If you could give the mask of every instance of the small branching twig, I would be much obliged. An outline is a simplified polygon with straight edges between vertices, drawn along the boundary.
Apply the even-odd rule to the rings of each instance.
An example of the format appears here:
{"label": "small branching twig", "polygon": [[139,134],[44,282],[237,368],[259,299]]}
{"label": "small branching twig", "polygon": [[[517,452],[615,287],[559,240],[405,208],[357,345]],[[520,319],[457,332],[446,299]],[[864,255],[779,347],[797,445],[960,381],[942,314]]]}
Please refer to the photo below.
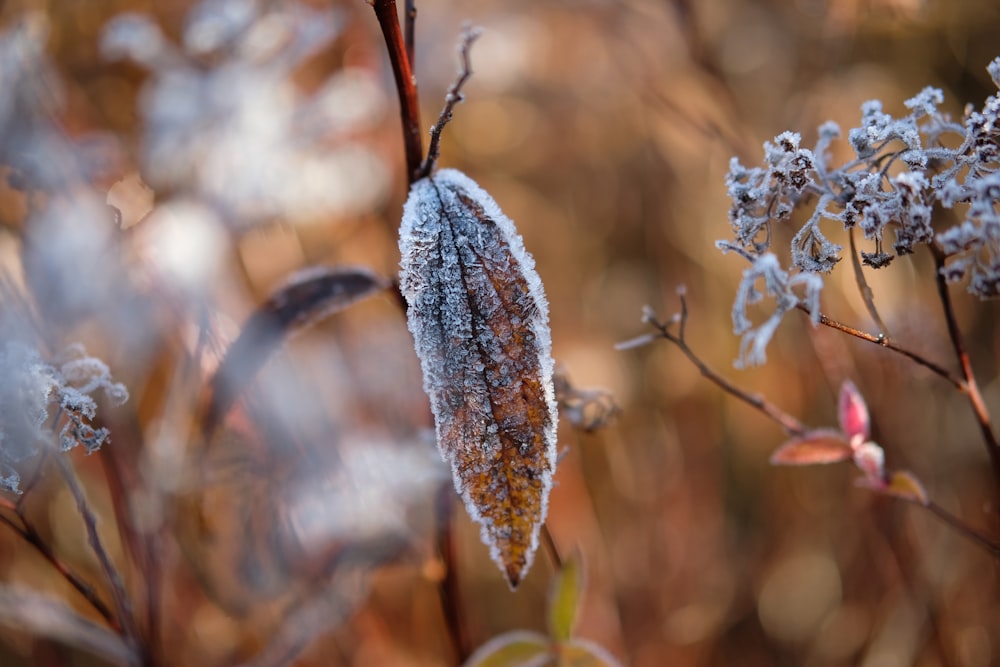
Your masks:
{"label": "small branching twig", "polygon": [[[683,289],[678,290],[681,306],[681,313],[670,321],[661,323],[651,308],[646,307],[642,320],[655,328],[659,334],[654,337],[665,339],[677,346],[698,369],[701,375],[726,392],[762,412],[783,427],[789,435],[804,435],[808,429],[805,425],[761,396],[744,391],[710,368],[689,346],[685,337],[685,331],[688,314],[685,294]],[[648,335],[617,345],[617,349],[627,349],[652,341]],[[675,322],[678,326],[678,334],[671,333],[670,328]]]}
{"label": "small branching twig", "polygon": [[430,142],[427,155],[420,167],[418,174],[418,179],[430,175],[440,154],[440,138],[445,127],[453,118],[453,108],[465,98],[461,90],[472,74],[470,55],[471,46],[481,35],[480,29],[466,25],[463,30],[461,40],[458,49],[460,56],[461,63],[458,77],[449,88],[445,98],[445,103],[436,122],[430,132]]}
{"label": "small branching twig", "polygon": [[[647,306],[642,319],[656,330],[656,334],[648,334],[615,346],[619,349],[628,349],[647,344],[659,338],[663,338],[677,346],[698,369],[702,375],[726,392],[758,410],[780,425],[792,436],[805,436],[809,431],[802,423],[761,397],[747,392],[735,386],[712,369],[688,346],[685,337],[685,329],[688,313],[683,289],[679,289],[681,313],[665,323],[658,320],[654,312]],[[921,488],[919,497],[915,495],[903,496],[908,500],[921,507],[925,508],[964,537],[983,548],[995,558],[1000,558],[1000,541],[980,532],[932,501],[928,499]],[[884,342],[885,338],[858,331],[829,319],[823,324],[857,337],[887,346]],[[967,383],[955,378],[947,372],[914,354],[899,348],[892,348],[928,367],[961,387]],[[676,334],[669,329],[676,324],[678,329]],[[953,321],[953,313],[949,313],[949,322]],[[984,427],[989,429],[988,419]],[[908,480],[913,478],[904,472]]]}

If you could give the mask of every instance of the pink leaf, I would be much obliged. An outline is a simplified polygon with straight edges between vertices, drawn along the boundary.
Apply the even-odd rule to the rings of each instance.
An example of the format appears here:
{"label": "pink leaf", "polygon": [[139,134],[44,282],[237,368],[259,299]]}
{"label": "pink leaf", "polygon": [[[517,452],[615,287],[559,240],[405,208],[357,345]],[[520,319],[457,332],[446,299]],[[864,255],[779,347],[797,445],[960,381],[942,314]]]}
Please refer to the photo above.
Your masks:
{"label": "pink leaf", "polygon": [[838,416],[840,426],[845,436],[853,444],[866,441],[870,438],[870,419],[868,410],[864,400],[857,388],[850,380],[846,380],[842,386],[839,399]]}
{"label": "pink leaf", "polygon": [[770,461],[772,465],[805,465],[834,463],[849,460],[852,456],[853,452],[849,444],[841,433],[830,429],[818,429],[809,432],[802,437],[791,439],[778,448],[771,456]]}

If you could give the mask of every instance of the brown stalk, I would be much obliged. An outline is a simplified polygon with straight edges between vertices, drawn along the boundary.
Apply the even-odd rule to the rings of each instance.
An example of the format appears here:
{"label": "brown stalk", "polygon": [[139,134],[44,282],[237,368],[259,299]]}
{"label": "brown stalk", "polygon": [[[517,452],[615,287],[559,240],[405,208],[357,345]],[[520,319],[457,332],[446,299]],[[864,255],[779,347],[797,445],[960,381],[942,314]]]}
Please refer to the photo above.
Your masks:
{"label": "brown stalk", "polygon": [[22,539],[33,548],[75,589],[80,593],[83,597],[108,624],[115,632],[121,632],[121,626],[113,612],[100,598],[94,588],[75,572],[55,554],[51,547],[13,503],[9,502],[5,499],[0,499],[0,505],[7,507],[15,511],[22,525],[19,525],[6,515],[0,514],[0,522],[8,526]]}
{"label": "brown stalk", "polygon": [[944,253],[934,245],[930,245],[935,265],[935,280],[953,348],[961,368],[963,381],[959,388],[968,398],[978,424],[989,456],[998,490],[1000,493],[1000,445],[992,428],[992,421],[974,374],[970,358],[955,314],[946,279],[942,272],[946,257]]}
{"label": "brown stalk", "polygon": [[[385,40],[399,98],[408,183],[411,184],[417,180],[423,157],[422,142],[420,132],[419,109],[416,83],[406,43],[399,23],[396,0],[370,0]],[[408,19],[408,30],[412,30],[412,20]]]}
{"label": "brown stalk", "polygon": [[724,391],[760,411],[784,428],[789,435],[801,436],[809,430],[804,424],[791,415],[785,412],[761,396],[744,391],[711,369],[687,344],[685,336],[685,327],[688,315],[686,298],[682,292],[680,296],[681,306],[678,334],[670,332],[670,323],[660,323],[651,313],[646,316],[646,321],[658,331],[659,336],[671,342],[681,350],[691,363],[697,367],[701,375]]}

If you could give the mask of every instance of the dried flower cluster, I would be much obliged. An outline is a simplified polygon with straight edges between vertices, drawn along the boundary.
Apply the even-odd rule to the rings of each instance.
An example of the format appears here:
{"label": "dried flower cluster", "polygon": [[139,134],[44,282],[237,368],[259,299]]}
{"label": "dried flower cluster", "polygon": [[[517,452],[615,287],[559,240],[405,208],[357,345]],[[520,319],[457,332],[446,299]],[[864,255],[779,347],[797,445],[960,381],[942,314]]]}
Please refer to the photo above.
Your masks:
{"label": "dried flower cluster", "polygon": [[[980,111],[967,110],[961,123],[938,110],[944,95],[936,88],[927,88],[905,103],[910,113],[894,119],[876,99],[862,105],[861,125],[847,133],[856,158],[838,167],[830,166],[829,146],[842,132],[832,121],[819,127],[817,144],[812,150],[802,147],[800,134],[786,131],[765,145],[765,166],[745,167],[734,157],[727,179],[733,240],[718,241],[719,249],[738,252],[753,265],[745,272],[733,308],[734,330],[743,337],[739,363],[753,365],[765,361],[765,349],[783,314],[803,302],[816,321],[823,273],[829,273],[840,259],[843,247],[829,240],[820,227],[825,220],[839,223],[845,230],[859,229],[875,249],[860,252],[862,263],[874,269],[885,267],[897,256],[912,254],[918,246],[934,244],[948,258],[942,274],[950,281],[969,280],[969,291],[983,299],[1000,295],[1000,96],[990,96]],[[772,225],[790,219],[794,209],[809,201],[813,211],[793,239],[790,250],[791,268],[786,270],[772,250]],[[753,325],[746,309],[766,296],[774,297],[777,308],[761,325]],[[935,204],[960,213],[963,222],[946,229],[935,229]],[[994,82],[1000,89],[1000,57],[987,68]]]}
{"label": "dried flower cluster", "polygon": [[54,441],[57,429],[60,450],[66,451],[81,443],[89,451],[97,450],[108,438],[109,432],[105,427],[94,428],[91,422],[96,417],[97,407],[94,394],[100,389],[108,400],[119,406],[128,399],[128,392],[124,385],[112,380],[108,367],[102,360],[87,355],[82,345],[70,345],[54,363],[45,362],[37,350],[21,342],[7,341],[0,348],[0,431],[0,489],[19,491],[20,476],[15,465],[38,453],[40,445]]}

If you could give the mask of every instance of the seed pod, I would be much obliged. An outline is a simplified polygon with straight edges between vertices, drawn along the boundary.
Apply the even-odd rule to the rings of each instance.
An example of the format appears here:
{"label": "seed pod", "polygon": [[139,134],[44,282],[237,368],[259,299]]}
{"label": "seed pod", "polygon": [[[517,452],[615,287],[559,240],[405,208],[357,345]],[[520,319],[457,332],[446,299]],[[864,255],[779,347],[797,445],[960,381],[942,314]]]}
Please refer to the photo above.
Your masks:
{"label": "seed pod", "polygon": [[482,526],[482,538],[513,589],[529,570],[545,516],[556,460],[556,408],[547,302],[533,262],[513,224],[485,191],[459,171],[446,169],[414,183],[404,209],[399,240],[401,255],[400,287],[408,306],[408,323],[422,367],[424,387],[430,399],[440,452],[452,468],[455,484],[471,517]]}

